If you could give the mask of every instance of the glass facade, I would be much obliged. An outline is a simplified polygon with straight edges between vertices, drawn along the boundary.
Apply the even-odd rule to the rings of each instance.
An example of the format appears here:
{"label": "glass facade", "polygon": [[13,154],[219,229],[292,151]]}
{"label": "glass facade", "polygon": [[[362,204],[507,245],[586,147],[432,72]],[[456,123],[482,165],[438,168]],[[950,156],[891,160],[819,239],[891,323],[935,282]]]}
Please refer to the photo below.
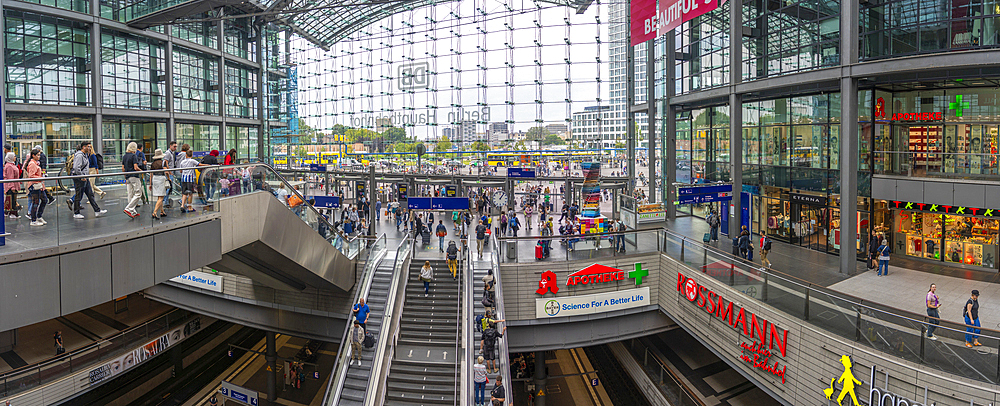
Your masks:
{"label": "glass facade", "polygon": [[252,19],[246,18],[224,20],[224,51],[229,54],[252,60],[255,59],[255,39],[253,30],[250,25]]}
{"label": "glass facade", "polygon": [[[148,155],[157,148],[166,150],[167,146],[166,137],[167,123],[124,121],[106,121],[102,124],[103,138],[103,154],[106,162],[118,164],[129,142],[135,142],[143,147],[143,151]],[[113,166],[111,169],[116,170],[121,169]]]}
{"label": "glass facade", "polygon": [[257,89],[258,79],[255,70],[231,63],[227,63],[225,68],[226,72],[226,87],[225,91],[226,99],[226,116],[230,117],[247,118],[257,118]]}
{"label": "glass facade", "polygon": [[694,91],[721,86],[729,83],[729,12],[730,2],[726,2],[717,9],[683,24],[676,29],[676,61],[675,66],[676,94],[682,94]]}
{"label": "glass facade", "polygon": [[8,118],[5,128],[6,141],[14,147],[14,151],[22,161],[28,152],[35,146],[40,146],[47,157],[50,171],[58,172],[68,156],[76,151],[76,147],[82,140],[92,140],[92,124],[89,120],[73,119],[58,120],[47,118],[38,118],[21,117],[17,118]]}
{"label": "glass facade", "polygon": [[763,0],[743,1],[744,26],[750,28],[750,36],[744,38],[742,79],[750,80],[824,67],[839,65],[840,18],[840,2],[828,0],[794,1],[776,3]]}
{"label": "glass facade", "polygon": [[978,1],[956,0],[895,0],[866,2],[861,3],[860,20],[861,59],[874,59],[966,49],[989,48],[1000,46],[1000,2],[993,0]]}
{"label": "glass facade", "polygon": [[133,35],[105,29],[101,39],[103,105],[107,107],[153,110],[166,110],[165,96],[166,76],[163,46],[156,41]]}
{"label": "glass facade", "polygon": [[244,162],[245,160],[257,157],[258,146],[257,142],[258,132],[258,128],[246,127],[241,127],[229,126],[226,130],[226,141],[227,149],[236,149],[239,162]]}
{"label": "glass facade", "polygon": [[[176,24],[171,24],[171,33],[175,38],[205,46],[213,49],[218,48],[218,24],[210,22],[181,22]],[[194,19],[201,18],[208,18],[208,15],[203,14],[190,17]]]}
{"label": "glass facade", "polygon": [[173,54],[174,107],[176,111],[188,113],[207,114],[219,114],[218,104],[219,100],[219,82],[218,59],[193,51],[186,50],[175,47]]}
{"label": "glass facade", "polygon": [[5,24],[6,101],[17,103],[39,103],[74,106],[86,106],[91,104],[91,76],[87,66],[90,62],[90,39],[89,26],[82,23],[43,15],[10,10],[4,10]]}
{"label": "glass facade", "polygon": [[178,123],[176,127],[176,141],[180,146],[186,143],[190,145],[193,151],[200,152],[206,152],[220,149],[220,125],[190,124],[182,124]]}

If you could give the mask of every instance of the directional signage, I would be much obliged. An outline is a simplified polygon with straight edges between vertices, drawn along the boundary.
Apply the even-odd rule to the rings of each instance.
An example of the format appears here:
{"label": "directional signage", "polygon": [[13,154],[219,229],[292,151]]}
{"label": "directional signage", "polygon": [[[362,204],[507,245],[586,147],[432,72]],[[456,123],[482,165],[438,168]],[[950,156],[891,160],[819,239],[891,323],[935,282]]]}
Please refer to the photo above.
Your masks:
{"label": "directional signage", "polygon": [[720,192],[722,193],[692,195],[678,196],[677,204],[694,204],[724,201],[728,201],[732,199],[732,192]]}
{"label": "directional signage", "polygon": [[432,209],[431,198],[429,197],[415,197],[407,199],[407,209],[424,210],[428,210]]}
{"label": "directional signage", "polygon": [[316,195],[309,197],[315,200],[315,207],[320,208],[337,208],[341,207],[340,198],[335,196],[328,196]]}
{"label": "directional signage", "polygon": [[445,188],[445,193],[446,197],[456,197],[457,195],[457,185],[446,185]]}
{"label": "directional signage", "polygon": [[397,184],[398,196],[398,200],[407,200],[408,198],[408,184],[404,183],[399,183]]}
{"label": "directional signage", "polygon": [[534,169],[522,168],[516,168],[512,167],[507,169],[507,176],[510,178],[534,178],[536,177]]}
{"label": "directional signage", "polygon": [[326,172],[327,170],[327,165],[323,164],[310,164],[309,167],[310,171],[319,172]]}
{"label": "directional signage", "polygon": [[258,406],[258,392],[237,386],[226,381],[221,381],[221,387],[218,392],[223,396],[251,406]]}
{"label": "directional signage", "polygon": [[726,184],[724,185],[698,186],[679,187],[677,195],[681,196],[690,195],[711,194],[725,192],[732,192],[732,184]]}
{"label": "directional signage", "polygon": [[446,197],[444,198],[431,198],[431,208],[434,210],[469,210],[469,199],[464,197]]}
{"label": "directional signage", "polygon": [[599,386],[599,378],[592,378],[591,380],[591,384],[594,388],[595,387]]}

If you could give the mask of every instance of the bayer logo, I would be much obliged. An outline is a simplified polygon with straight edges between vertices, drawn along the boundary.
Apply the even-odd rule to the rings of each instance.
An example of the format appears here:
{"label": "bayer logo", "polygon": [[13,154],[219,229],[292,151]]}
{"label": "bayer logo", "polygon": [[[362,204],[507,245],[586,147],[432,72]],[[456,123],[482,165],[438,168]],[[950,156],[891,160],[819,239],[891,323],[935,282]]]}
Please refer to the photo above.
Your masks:
{"label": "bayer logo", "polygon": [[555,316],[559,313],[560,309],[560,303],[556,300],[550,300],[545,303],[544,309],[547,315],[551,316]]}

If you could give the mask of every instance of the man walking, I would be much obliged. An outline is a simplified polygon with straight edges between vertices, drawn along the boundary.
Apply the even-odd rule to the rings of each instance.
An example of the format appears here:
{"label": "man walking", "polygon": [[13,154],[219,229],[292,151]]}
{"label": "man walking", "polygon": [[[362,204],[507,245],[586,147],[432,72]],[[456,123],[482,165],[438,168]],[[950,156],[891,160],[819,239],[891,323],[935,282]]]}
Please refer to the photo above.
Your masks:
{"label": "man walking", "polygon": [[481,260],[483,253],[483,248],[486,237],[486,231],[488,230],[483,221],[481,220],[476,228],[477,245],[478,255]]}
{"label": "man walking", "polygon": [[364,298],[360,298],[358,303],[353,306],[353,313],[355,314],[356,322],[359,323],[367,334],[366,323],[367,319],[370,312],[368,305],[366,303]]}
{"label": "man walking", "polygon": [[761,256],[761,265],[769,269],[771,268],[771,263],[767,258],[768,254],[772,247],[772,242],[768,235],[767,235],[765,231],[762,235],[760,242]]}
{"label": "man walking", "polygon": [[[95,201],[93,191],[90,184],[91,180],[87,178],[73,179],[75,189],[74,202],[74,218],[79,219],[85,218],[81,213],[82,199],[84,195],[88,198],[95,213],[95,216],[100,216],[108,211],[100,209]],[[90,164],[90,160],[88,156],[93,154],[92,147],[90,141],[85,141],[80,144],[80,149],[73,155],[71,175],[76,176],[86,175]]]}
{"label": "man walking", "polygon": [[708,217],[707,221],[710,227],[710,233],[711,241],[718,242],[718,232],[720,225],[720,219],[718,214],[713,210]]}
{"label": "man walking", "polygon": [[502,331],[497,331],[496,324],[491,324],[488,328],[483,331],[481,342],[481,350],[486,361],[487,369],[492,372],[499,372],[499,362],[496,361],[496,342],[498,338],[502,338],[503,334],[506,330],[506,326],[504,326]]}
{"label": "man walking", "polygon": [[439,252],[444,252],[444,240],[448,233],[447,228],[443,224],[443,220],[439,220],[439,224],[437,226],[435,230],[435,234],[439,237]]}

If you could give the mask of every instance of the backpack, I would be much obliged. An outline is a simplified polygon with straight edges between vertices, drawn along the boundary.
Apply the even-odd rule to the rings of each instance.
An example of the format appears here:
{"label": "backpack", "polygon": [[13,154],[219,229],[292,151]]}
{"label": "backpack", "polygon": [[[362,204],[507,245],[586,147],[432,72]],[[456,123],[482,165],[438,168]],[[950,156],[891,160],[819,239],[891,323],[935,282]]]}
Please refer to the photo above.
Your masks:
{"label": "backpack", "polygon": [[102,154],[95,154],[97,163],[97,169],[102,170],[104,169],[104,158]]}
{"label": "backpack", "polygon": [[475,328],[476,332],[481,332],[483,331],[483,327],[485,316],[481,314],[476,316],[474,320]]}
{"label": "backpack", "polygon": [[515,228],[517,224],[517,222],[516,217],[511,217],[508,222],[508,226],[512,228]]}
{"label": "backpack", "polygon": [[482,305],[485,307],[494,307],[494,301],[489,291],[484,291],[484,295],[481,301]]}
{"label": "backpack", "polygon": [[763,248],[765,250],[770,251],[772,246],[771,242],[772,242],[770,238],[769,237],[765,237]]}
{"label": "backpack", "polygon": [[365,348],[373,348],[376,342],[376,339],[373,333],[369,332],[366,332],[363,344]]}

